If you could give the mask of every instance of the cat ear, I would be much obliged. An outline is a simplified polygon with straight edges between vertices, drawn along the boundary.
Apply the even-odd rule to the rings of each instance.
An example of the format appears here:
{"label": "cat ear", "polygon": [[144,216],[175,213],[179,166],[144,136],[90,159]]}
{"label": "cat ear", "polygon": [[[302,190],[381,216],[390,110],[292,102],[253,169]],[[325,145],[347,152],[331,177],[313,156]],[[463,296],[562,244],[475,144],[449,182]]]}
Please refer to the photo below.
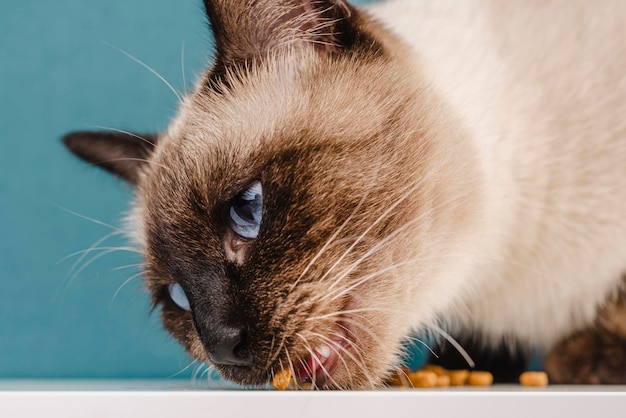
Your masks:
{"label": "cat ear", "polygon": [[358,28],[359,12],[343,0],[203,0],[211,24],[216,42],[218,61],[225,65],[245,61],[263,56],[282,48],[308,44],[323,50],[333,50],[346,49],[363,40],[364,35]]}
{"label": "cat ear", "polygon": [[139,135],[130,133],[114,132],[96,132],[82,131],[68,134],[63,137],[64,144],[70,151],[82,159],[106,170],[134,185],[138,182],[140,172],[153,150],[157,140],[157,135],[145,134]]}

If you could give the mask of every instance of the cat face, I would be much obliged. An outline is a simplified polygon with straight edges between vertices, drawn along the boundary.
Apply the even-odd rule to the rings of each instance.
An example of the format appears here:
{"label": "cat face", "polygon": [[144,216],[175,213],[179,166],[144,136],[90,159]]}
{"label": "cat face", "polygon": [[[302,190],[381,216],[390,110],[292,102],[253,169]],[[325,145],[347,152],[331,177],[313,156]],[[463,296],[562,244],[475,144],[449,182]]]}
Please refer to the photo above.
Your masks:
{"label": "cat face", "polygon": [[[311,381],[318,387],[347,388],[371,387],[380,383],[397,356],[400,340],[409,330],[418,309],[410,306],[423,277],[436,270],[436,264],[422,262],[438,250],[443,234],[427,239],[439,222],[431,210],[457,192],[432,181],[448,157],[437,157],[433,143],[438,135],[454,135],[434,119],[439,112],[425,97],[426,88],[407,75],[412,71],[391,52],[397,42],[359,12],[342,2],[205,2],[215,33],[219,58],[182,105],[178,116],[167,131],[156,137],[78,133],[67,136],[64,142],[78,155],[113,172],[137,186],[132,228],[145,253],[145,279],[155,304],[161,307],[164,326],[194,357],[213,364],[224,377],[245,385],[263,385],[274,372],[290,367],[300,382]],[[437,212],[448,226],[459,214]],[[256,19],[271,8],[270,18]]]}

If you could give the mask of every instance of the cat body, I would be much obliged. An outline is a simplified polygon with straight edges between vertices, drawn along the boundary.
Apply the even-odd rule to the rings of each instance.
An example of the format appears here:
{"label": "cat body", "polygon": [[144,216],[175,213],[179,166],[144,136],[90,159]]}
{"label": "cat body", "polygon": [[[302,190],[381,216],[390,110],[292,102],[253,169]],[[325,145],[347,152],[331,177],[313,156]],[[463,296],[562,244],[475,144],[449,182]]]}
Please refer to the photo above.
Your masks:
{"label": "cat body", "polygon": [[465,251],[474,263],[457,277],[467,289],[449,298],[449,310],[458,310],[453,321],[498,338],[512,336],[534,345],[548,346],[568,333],[594,320],[597,308],[616,290],[626,269],[626,170],[626,82],[623,57],[626,52],[626,15],[620,2],[601,2],[597,4],[550,2],[522,5],[516,2],[462,2],[397,1],[374,7],[375,14],[415,48],[416,66],[453,109],[468,133],[482,170],[480,190],[485,196],[481,224]]}
{"label": "cat body", "polygon": [[443,326],[458,335],[480,334],[486,345],[510,341],[527,348],[550,348],[569,335],[593,325],[600,308],[617,299],[626,267],[626,136],[626,87],[624,73],[626,7],[617,2],[508,2],[388,1],[361,11],[342,1],[204,1],[217,41],[217,61],[186,98],[169,129],[156,137],[82,133],[69,134],[64,141],[73,152],[138,186],[131,222],[134,238],[144,251],[146,282],[169,330],[194,357],[213,363],[223,376],[243,384],[261,385],[277,370],[290,367],[299,381],[312,381],[317,387],[352,388],[378,386],[399,360],[402,339],[413,332]]}

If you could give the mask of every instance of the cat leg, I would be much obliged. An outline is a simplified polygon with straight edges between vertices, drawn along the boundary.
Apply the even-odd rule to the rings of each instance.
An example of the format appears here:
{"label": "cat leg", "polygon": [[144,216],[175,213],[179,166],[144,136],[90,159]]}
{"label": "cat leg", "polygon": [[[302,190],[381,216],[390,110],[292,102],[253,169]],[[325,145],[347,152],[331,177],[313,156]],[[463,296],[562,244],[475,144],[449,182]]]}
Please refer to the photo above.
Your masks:
{"label": "cat leg", "polygon": [[573,384],[626,384],[626,294],[622,293],[617,299],[610,302],[599,313],[596,325],[577,332],[560,342],[550,351],[545,360],[545,369],[548,373],[552,383]]}

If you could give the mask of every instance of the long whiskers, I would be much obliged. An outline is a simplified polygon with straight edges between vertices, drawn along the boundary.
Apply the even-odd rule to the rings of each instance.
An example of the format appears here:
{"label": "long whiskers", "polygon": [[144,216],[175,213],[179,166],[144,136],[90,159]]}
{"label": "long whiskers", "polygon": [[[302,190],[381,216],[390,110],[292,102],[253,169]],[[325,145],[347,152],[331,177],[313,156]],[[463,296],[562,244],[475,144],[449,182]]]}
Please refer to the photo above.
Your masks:
{"label": "long whiskers", "polygon": [[[271,366],[271,365],[276,359],[280,354],[281,350],[285,347],[286,338],[286,334],[283,334],[281,341],[273,355],[272,356],[272,351],[270,348],[270,355],[266,364],[265,369],[266,370],[268,370]],[[272,343],[273,345],[274,339],[274,338],[273,338]]]}
{"label": "long whiskers", "polygon": [[431,328],[438,333],[444,338],[458,351],[468,364],[470,368],[475,368],[475,363],[471,357],[458,341],[457,341],[450,335],[440,327],[434,324],[431,324],[430,327]]}
{"label": "long whiskers", "polygon": [[116,128],[98,125],[90,125],[91,128],[111,131],[124,134],[140,140],[148,145],[153,146],[154,144],[153,142],[135,133],[120,129]]}
{"label": "long whiskers", "polygon": [[[456,196],[441,203],[432,208],[428,211],[419,215],[393,231],[382,240],[371,248],[342,272],[339,275],[333,284],[327,288],[331,289],[341,282],[346,277],[364,261],[388,245],[401,233],[415,224],[423,220],[426,216],[430,216],[434,211],[439,209],[445,205],[448,205],[454,202],[458,202],[462,198],[466,196],[471,192],[467,192]],[[332,271],[337,262],[327,271],[327,274]],[[351,246],[348,251],[352,250],[354,246]],[[364,232],[367,233],[370,228]],[[390,213],[390,210],[385,212]]]}
{"label": "long whiskers", "polygon": [[155,70],[151,67],[128,52],[118,47],[107,42],[104,42],[104,44],[116,50],[132,60],[140,65],[145,68],[162,81],[174,94],[178,98],[179,103],[183,103],[183,98],[175,88],[161,75]]}
{"label": "long whiskers", "polygon": [[185,65],[185,42],[183,39],[181,49],[181,69],[183,88],[184,93],[185,97],[188,93],[187,88],[186,78]]}
{"label": "long whiskers", "polygon": [[194,366],[200,360],[196,359],[193,359],[192,361],[183,368],[177,372],[173,374],[166,377],[166,379],[170,379],[175,377],[178,376],[183,373],[187,370]]}
{"label": "long whiskers", "polygon": [[339,227],[311,260],[296,280],[291,286],[289,291],[291,292],[314,264],[325,252],[331,245],[344,228],[350,221],[366,199],[369,193],[369,190],[361,199],[357,205],[348,217]]}
{"label": "long whiskers", "polygon": [[337,242],[336,239],[345,227],[355,215],[366,200],[369,195],[370,191],[375,185],[378,179],[378,175],[382,161],[379,158],[377,162],[376,168],[373,172],[372,179],[369,187],[356,206],[352,211],[348,217],[331,236],[311,260],[294,283],[291,285],[289,292],[293,291],[293,290],[299,282],[320,257],[330,248],[332,244]]}
{"label": "long whiskers", "polygon": [[[125,231],[112,225],[63,207],[53,202],[48,203],[68,213],[96,224],[108,228],[111,232],[100,238],[93,243],[86,250],[77,251],[62,258],[55,263],[57,264],[76,256],[80,256],[72,265],[68,271],[61,289],[59,291],[61,295],[65,295],[73,282],[89,265],[108,254],[120,251],[141,254],[143,253],[137,248],[126,246],[102,246],[103,243],[114,237],[125,234]],[[85,260],[91,253],[99,251],[99,254],[97,254],[87,261]]]}
{"label": "long whiskers", "polygon": [[45,202],[65,212],[83,219],[105,227],[118,232],[123,233],[124,231],[114,226],[104,222],[88,216],[64,207],[56,203],[51,201],[45,200]]}
{"label": "long whiskers", "polygon": [[417,337],[413,336],[409,336],[405,338],[408,341],[413,341],[425,347],[430,353],[434,358],[439,358],[439,356],[433,350],[430,345],[423,340]]}
{"label": "long whiskers", "polygon": [[[295,368],[290,355],[289,356],[289,352],[285,347],[285,353],[290,369],[289,369],[292,375],[296,374],[295,373]],[[282,370],[282,360],[280,363]]]}
{"label": "long whiskers", "polygon": [[355,309],[342,310],[312,317],[306,318],[305,321],[317,321],[325,319],[347,315],[357,313],[364,313],[371,312],[382,313],[380,312],[395,314],[404,314],[406,313],[398,309],[376,308],[359,308]]}
{"label": "long whiskers", "polygon": [[[296,336],[303,340],[304,347],[312,358],[316,357],[315,353],[308,341],[304,336],[299,333],[296,333]],[[342,387],[332,377],[329,372],[324,366],[320,364],[320,367],[323,371],[325,375],[331,382],[333,384],[337,387]],[[313,375],[312,377],[312,381],[315,386],[317,386],[316,382],[317,378],[316,374],[316,370],[312,370]]]}
{"label": "long whiskers", "polygon": [[424,261],[424,257],[420,256],[405,261],[396,263],[366,275],[360,278],[349,286],[345,288],[340,288],[336,289],[332,292],[326,294],[319,300],[322,301],[329,298],[331,302],[343,296],[351,291],[367,282],[384,274],[388,272],[402,267]]}
{"label": "long whiskers", "polygon": [[109,306],[111,308],[116,298],[123,288],[129,283],[135,279],[142,276],[143,272],[139,272],[131,276],[127,279],[120,285],[114,293],[110,301]]}
{"label": "long whiskers", "polygon": [[[331,266],[319,280],[321,282],[333,271],[335,267],[339,265],[343,259],[349,255],[352,251],[367,235],[376,225],[386,219],[398,205],[406,199],[421,186],[427,177],[425,176],[409,188],[388,208],[364,230],[364,231],[353,243]],[[328,288],[332,289],[333,285]]]}
{"label": "long whiskers", "polygon": [[[364,364],[361,363],[342,347],[338,346],[329,338],[317,333],[309,332],[310,336],[316,337],[327,343],[328,347],[336,353],[338,358],[342,363],[348,374],[348,378],[351,385],[355,385],[349,368],[343,357],[339,351],[340,347],[348,357],[351,357],[355,364],[361,365],[361,369]],[[329,379],[336,387],[341,388],[341,387],[330,375],[326,369],[323,366],[322,368]],[[306,338],[300,334],[297,335],[306,342]],[[311,349],[311,356],[315,356],[314,355]]]}

